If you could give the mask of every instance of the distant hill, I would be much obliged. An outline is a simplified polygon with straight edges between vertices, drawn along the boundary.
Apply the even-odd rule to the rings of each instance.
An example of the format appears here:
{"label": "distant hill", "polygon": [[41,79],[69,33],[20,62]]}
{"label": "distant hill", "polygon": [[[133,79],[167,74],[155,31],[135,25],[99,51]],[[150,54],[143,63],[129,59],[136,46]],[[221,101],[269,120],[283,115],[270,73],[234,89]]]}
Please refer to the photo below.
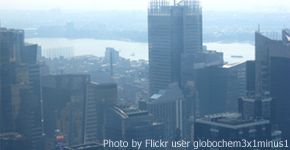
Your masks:
{"label": "distant hill", "polygon": [[[0,17],[2,26],[13,28],[21,28],[26,30],[26,37],[54,37],[77,38],[113,39],[114,40],[126,40],[142,42],[147,42],[147,11],[104,11],[86,12],[64,11],[57,9],[51,9],[53,10],[41,11],[30,11],[0,10]],[[254,39],[254,33],[260,24],[262,31],[269,31],[274,32],[279,31],[283,28],[290,27],[290,21],[289,23],[290,14],[286,13],[279,13],[277,12],[269,13],[225,12],[204,12],[203,18],[204,36],[204,42],[248,42],[253,43]]]}

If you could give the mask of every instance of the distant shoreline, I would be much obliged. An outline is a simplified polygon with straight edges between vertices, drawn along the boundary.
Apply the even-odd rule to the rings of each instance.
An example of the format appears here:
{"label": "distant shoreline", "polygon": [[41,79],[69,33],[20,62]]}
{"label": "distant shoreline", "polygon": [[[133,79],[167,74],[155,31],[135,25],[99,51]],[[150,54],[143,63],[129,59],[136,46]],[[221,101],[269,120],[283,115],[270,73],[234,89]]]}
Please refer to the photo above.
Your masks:
{"label": "distant shoreline", "polygon": [[[102,40],[90,38],[27,38],[26,42],[37,44],[39,44],[44,50],[54,48],[73,47],[76,56],[87,55],[104,56],[105,51],[106,47],[112,47],[120,51],[120,54],[122,57],[134,60],[140,60],[138,59],[148,60],[148,44],[145,42],[141,42],[114,40]],[[254,60],[255,56],[254,51],[254,45],[250,43],[232,42],[234,43],[214,42],[207,42],[203,44],[206,45],[208,50],[212,50],[224,53],[224,57],[225,61],[232,63],[250,60]],[[234,55],[243,56],[243,59],[237,59],[230,57]]]}
{"label": "distant shoreline", "polygon": [[[111,38],[113,39],[107,38],[97,38],[83,37],[77,38],[79,37],[49,37],[42,36],[38,37],[25,37],[28,39],[59,39],[76,40],[82,39],[84,40],[89,39],[94,40],[98,40],[109,41],[107,40],[116,41],[126,42],[137,43],[148,43],[148,41],[141,40],[125,39],[119,39]],[[218,41],[212,40],[204,40],[204,43],[214,43],[227,44],[236,43],[249,44],[254,45],[254,41],[239,41],[235,40],[231,41],[227,40],[216,40]]]}

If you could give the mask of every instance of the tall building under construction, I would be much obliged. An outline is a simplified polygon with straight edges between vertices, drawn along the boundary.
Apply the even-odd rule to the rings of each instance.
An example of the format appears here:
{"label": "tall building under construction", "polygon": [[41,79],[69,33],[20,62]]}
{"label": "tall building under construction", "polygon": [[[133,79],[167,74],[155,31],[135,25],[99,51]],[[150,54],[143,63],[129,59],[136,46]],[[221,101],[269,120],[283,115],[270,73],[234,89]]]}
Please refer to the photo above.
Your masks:
{"label": "tall building under construction", "polygon": [[148,12],[148,30],[149,50],[149,54],[150,90],[150,94],[157,93],[159,90],[166,89],[170,83],[174,82],[181,83],[181,73],[182,55],[187,54],[192,54],[197,53],[202,50],[202,10],[198,0],[188,0],[176,1],[172,2],[167,0],[151,0],[149,5]]}

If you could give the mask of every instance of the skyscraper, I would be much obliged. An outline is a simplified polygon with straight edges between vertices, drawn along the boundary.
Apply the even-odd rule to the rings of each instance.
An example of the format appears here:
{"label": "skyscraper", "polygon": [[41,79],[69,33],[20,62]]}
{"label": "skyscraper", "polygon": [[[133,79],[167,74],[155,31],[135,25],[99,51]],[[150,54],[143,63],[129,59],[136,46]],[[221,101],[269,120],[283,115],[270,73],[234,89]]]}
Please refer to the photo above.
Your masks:
{"label": "skyscraper", "polygon": [[[40,77],[40,68],[36,59],[32,60],[33,56],[37,57],[36,56],[36,52],[34,48],[29,49],[25,49],[24,42],[24,31],[20,30],[8,29],[4,28],[0,28],[0,70],[1,76],[0,107],[0,115],[1,120],[0,124],[0,133],[16,132],[16,134],[19,134],[24,137],[27,141],[29,149],[33,150],[42,149],[43,128],[42,124],[41,107]],[[29,56],[31,57],[24,57]]]}
{"label": "skyscraper", "polygon": [[243,97],[239,99],[239,111],[244,119],[259,119],[261,118],[266,119],[271,121],[272,104],[272,100],[273,101],[271,97],[265,97],[267,96],[261,97],[254,97],[249,96],[247,97]]}
{"label": "skyscraper", "polygon": [[255,87],[257,96],[263,96],[268,93],[273,98],[272,105],[274,107],[272,112],[273,122],[271,122],[275,125],[277,124],[281,129],[283,133],[281,134],[286,138],[290,138],[290,129],[289,131],[290,120],[288,116],[290,113],[289,107],[290,103],[290,95],[289,91],[290,87],[290,31],[286,29],[282,31],[282,38],[274,37],[266,33],[256,32],[255,36],[256,52],[256,85]]}
{"label": "skyscraper", "polygon": [[[289,37],[290,31],[288,30],[283,30],[282,33],[282,39],[280,38],[275,37],[274,34],[270,34],[266,33],[256,32],[255,36],[255,40],[256,64],[256,94],[261,95],[263,95],[263,93],[271,90],[271,81],[271,77],[273,77],[271,73],[271,68],[274,64],[279,65],[277,63],[283,64],[282,61],[285,61],[284,66],[285,64],[285,68],[287,68],[286,66],[287,62],[290,58],[290,44]],[[272,80],[274,82],[278,82],[278,80]],[[279,71],[283,71],[281,70],[276,70]]]}
{"label": "skyscraper", "polygon": [[159,90],[166,89],[170,83],[175,82],[180,83],[181,77],[181,57],[183,53],[190,54],[200,51],[202,51],[202,13],[200,5],[198,0],[183,0],[178,3],[171,5],[169,1],[165,0],[151,0],[150,5],[148,11],[148,29],[149,51],[149,72],[150,84],[149,82],[150,94],[157,93]]}
{"label": "skyscraper", "polygon": [[[90,76],[83,74],[66,74],[64,75],[50,75],[42,77],[42,86],[44,106],[44,116],[45,122],[44,127],[47,138],[46,144],[50,145],[54,141],[56,132],[57,130],[64,135],[67,145],[75,145],[82,144],[84,140],[84,128],[85,104],[87,93],[87,85],[90,81]],[[52,149],[50,146],[48,149]]]}
{"label": "skyscraper", "polygon": [[101,84],[90,82],[92,83],[88,83],[87,88],[87,94],[85,104],[85,116],[84,121],[85,119],[84,128],[84,143],[97,142],[102,142],[104,138],[104,122],[106,119],[106,111],[115,105],[116,105],[118,97],[117,85],[115,83],[111,83]]}
{"label": "skyscraper", "polygon": [[220,113],[225,111],[226,96],[227,86],[227,75],[225,70],[226,69],[218,66],[209,66],[211,67],[207,67],[200,69],[196,70],[196,91],[198,96],[197,109],[198,114],[202,115],[206,115],[216,113]]}
{"label": "skyscraper", "polygon": [[248,61],[243,63],[227,64],[223,66],[224,70],[226,73],[226,91],[226,101],[225,105],[226,107],[225,111],[228,112],[238,112],[238,102],[237,100],[241,97],[248,96],[246,95],[251,95],[254,93],[254,89],[255,83],[254,85],[255,79],[255,62],[253,61]]}
{"label": "skyscraper", "polygon": [[107,62],[110,66],[110,75],[113,76],[114,74],[114,64],[116,64],[118,62],[119,58],[119,52],[113,48],[109,47],[107,47],[106,50],[105,55],[105,59],[104,57],[106,64]]}
{"label": "skyscraper", "polygon": [[[144,141],[147,139],[155,139],[159,140],[164,138],[164,127],[162,123],[156,122],[154,121],[152,116],[148,111],[136,109],[137,108],[126,108],[115,106],[106,110],[106,113],[107,117],[105,121],[105,126],[104,124],[105,129],[104,131],[105,139],[109,139],[117,141],[119,140],[132,141],[132,139],[140,141]],[[130,147],[127,149],[131,149]],[[147,148],[142,147],[145,149]]]}
{"label": "skyscraper", "polygon": [[36,63],[40,60],[41,56],[41,47],[39,45],[35,44],[29,44],[25,43],[24,49],[21,54],[22,58],[22,62],[30,64],[34,64]]}
{"label": "skyscraper", "polygon": [[23,50],[24,46],[24,31],[22,30],[16,30],[12,29],[0,28],[0,64],[5,64],[15,62],[21,62],[21,51]]}
{"label": "skyscraper", "polygon": [[146,102],[142,101],[140,103],[139,107],[143,110],[147,110],[156,118],[154,118],[156,122],[160,122],[164,123],[165,137],[163,137],[167,140],[173,140],[180,137],[185,137],[188,132],[187,127],[187,123],[186,121],[187,117],[184,111],[187,109],[184,109],[185,106],[183,93],[182,92],[176,83],[174,84],[170,84],[168,88],[169,89],[161,90],[157,93],[153,94]]}

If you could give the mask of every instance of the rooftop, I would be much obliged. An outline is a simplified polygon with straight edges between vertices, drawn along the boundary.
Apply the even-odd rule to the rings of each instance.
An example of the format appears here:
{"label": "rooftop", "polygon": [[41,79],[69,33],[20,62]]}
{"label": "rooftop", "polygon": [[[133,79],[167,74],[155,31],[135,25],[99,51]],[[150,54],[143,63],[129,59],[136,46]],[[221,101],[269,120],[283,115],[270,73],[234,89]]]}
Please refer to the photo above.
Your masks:
{"label": "rooftop", "polygon": [[261,98],[253,97],[242,97],[243,102],[244,101],[251,102],[259,101],[266,102],[271,102],[272,100],[272,98],[270,97]]}
{"label": "rooftop", "polygon": [[209,115],[203,118],[199,119],[196,120],[197,123],[201,123],[211,125],[234,129],[245,128],[253,126],[261,125],[271,123],[267,120],[248,120],[242,119],[241,115],[237,113],[223,113],[221,114],[217,114]]}
{"label": "rooftop", "polygon": [[236,63],[232,63],[228,64],[228,63],[223,65],[223,68],[231,68],[239,65],[244,63],[246,62],[238,62]]}
{"label": "rooftop", "polygon": [[281,41],[282,40],[285,42],[290,42],[290,29],[283,29],[282,32],[262,32],[258,31],[258,33],[259,33],[267,38],[271,40]]}
{"label": "rooftop", "polygon": [[102,149],[103,147],[103,145],[102,144],[94,143],[88,143],[86,144],[78,145],[70,147],[65,147],[65,150],[91,150]]}
{"label": "rooftop", "polygon": [[127,108],[113,107],[112,109],[120,116],[124,119],[128,119],[130,117],[138,116],[147,115],[149,114],[148,111],[141,110],[136,108]]}
{"label": "rooftop", "polygon": [[158,99],[163,95],[161,94],[153,94],[150,98],[155,100]]}
{"label": "rooftop", "polygon": [[20,33],[24,33],[24,30],[15,29],[11,29],[0,27],[0,32],[9,32]]}
{"label": "rooftop", "polygon": [[159,92],[154,94],[149,98],[149,102],[156,103],[171,102],[175,102],[177,100],[183,100],[184,98],[183,94],[177,83],[171,83],[168,87],[167,89],[163,90],[159,90]]}
{"label": "rooftop", "polygon": [[177,8],[187,8],[186,14],[189,15],[193,15],[200,14],[202,11],[199,0],[150,0],[149,5],[149,11],[148,11],[150,15],[159,16],[166,16],[171,14],[171,12],[170,10]]}
{"label": "rooftop", "polygon": [[1,133],[0,135],[0,139],[3,140],[9,140],[13,139],[14,140],[21,139],[24,137],[18,133],[12,132],[8,132],[10,133]]}

